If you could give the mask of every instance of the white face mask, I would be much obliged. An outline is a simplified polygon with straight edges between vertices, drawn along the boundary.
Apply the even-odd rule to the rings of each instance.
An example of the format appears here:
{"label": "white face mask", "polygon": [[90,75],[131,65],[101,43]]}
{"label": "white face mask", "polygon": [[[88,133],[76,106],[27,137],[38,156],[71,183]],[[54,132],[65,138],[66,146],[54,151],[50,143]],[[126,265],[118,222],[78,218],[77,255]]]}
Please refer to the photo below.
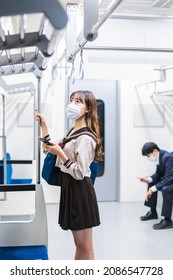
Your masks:
{"label": "white face mask", "polygon": [[82,116],[81,111],[82,108],[85,108],[85,106],[80,106],[73,103],[69,103],[66,109],[67,115],[68,118],[74,121],[75,120],[76,120]]}
{"label": "white face mask", "polygon": [[148,157],[148,160],[153,162],[157,160],[158,159],[154,156],[152,155]]}

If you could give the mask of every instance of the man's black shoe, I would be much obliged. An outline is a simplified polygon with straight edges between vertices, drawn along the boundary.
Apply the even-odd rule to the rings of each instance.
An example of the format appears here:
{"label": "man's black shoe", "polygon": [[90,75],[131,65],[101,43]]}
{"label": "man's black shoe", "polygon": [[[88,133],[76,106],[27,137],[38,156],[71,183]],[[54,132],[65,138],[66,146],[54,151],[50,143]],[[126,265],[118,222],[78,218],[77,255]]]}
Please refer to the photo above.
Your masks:
{"label": "man's black shoe", "polygon": [[144,221],[154,219],[158,219],[158,217],[157,213],[152,213],[154,212],[151,211],[147,212],[148,213],[144,216],[142,216],[140,217],[141,221]]}
{"label": "man's black shoe", "polygon": [[163,229],[172,228],[173,226],[172,220],[168,221],[167,221],[164,219],[163,219],[159,222],[161,223],[155,224],[153,225],[153,229],[157,229],[158,230]]}

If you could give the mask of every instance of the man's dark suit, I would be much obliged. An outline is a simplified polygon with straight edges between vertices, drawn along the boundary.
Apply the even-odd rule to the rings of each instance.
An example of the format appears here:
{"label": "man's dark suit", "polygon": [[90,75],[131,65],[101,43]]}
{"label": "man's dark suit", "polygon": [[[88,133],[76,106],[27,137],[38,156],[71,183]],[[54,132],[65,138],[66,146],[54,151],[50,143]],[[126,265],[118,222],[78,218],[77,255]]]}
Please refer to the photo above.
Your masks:
{"label": "man's dark suit", "polygon": [[[163,198],[162,211],[161,215],[165,217],[171,217],[173,204],[173,154],[163,150],[159,150],[159,165],[157,165],[156,173],[149,177],[151,177],[153,181],[153,182],[148,184],[148,188],[155,185],[158,191],[161,191],[162,193]],[[148,201],[149,202],[145,201],[144,205],[148,206],[152,209],[156,208],[157,200],[157,192],[154,192],[151,197]]]}

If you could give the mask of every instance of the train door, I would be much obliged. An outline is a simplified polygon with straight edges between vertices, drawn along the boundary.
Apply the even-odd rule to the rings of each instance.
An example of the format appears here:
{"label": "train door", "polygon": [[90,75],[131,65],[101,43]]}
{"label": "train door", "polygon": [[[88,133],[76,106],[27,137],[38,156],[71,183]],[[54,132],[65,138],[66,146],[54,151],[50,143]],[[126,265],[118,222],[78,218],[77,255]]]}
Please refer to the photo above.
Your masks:
{"label": "train door", "polygon": [[119,106],[118,85],[118,81],[90,80],[76,80],[74,84],[69,84],[69,94],[76,90],[88,90],[93,92],[96,97],[97,101],[99,118],[101,123],[101,132],[102,140],[104,148],[104,161],[99,164],[99,169],[98,176],[95,183],[95,187],[97,195],[98,201],[114,201],[119,200],[118,196],[119,190],[119,165],[120,167],[119,158]]}

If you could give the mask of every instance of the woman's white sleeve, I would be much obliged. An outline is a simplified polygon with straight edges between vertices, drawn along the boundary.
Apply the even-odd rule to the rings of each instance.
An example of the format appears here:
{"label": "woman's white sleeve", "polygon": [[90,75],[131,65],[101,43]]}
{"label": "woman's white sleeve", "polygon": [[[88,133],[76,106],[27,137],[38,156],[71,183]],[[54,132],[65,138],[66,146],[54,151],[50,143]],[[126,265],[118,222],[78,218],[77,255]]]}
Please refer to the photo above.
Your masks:
{"label": "woman's white sleeve", "polygon": [[90,175],[90,169],[89,167],[94,158],[95,154],[95,150],[96,144],[95,140],[94,140],[89,136],[84,135],[77,138],[75,146],[74,155],[75,160],[68,159],[62,166],[61,164],[61,170],[66,173],[68,173],[77,180],[82,180],[85,176],[89,177]]}

